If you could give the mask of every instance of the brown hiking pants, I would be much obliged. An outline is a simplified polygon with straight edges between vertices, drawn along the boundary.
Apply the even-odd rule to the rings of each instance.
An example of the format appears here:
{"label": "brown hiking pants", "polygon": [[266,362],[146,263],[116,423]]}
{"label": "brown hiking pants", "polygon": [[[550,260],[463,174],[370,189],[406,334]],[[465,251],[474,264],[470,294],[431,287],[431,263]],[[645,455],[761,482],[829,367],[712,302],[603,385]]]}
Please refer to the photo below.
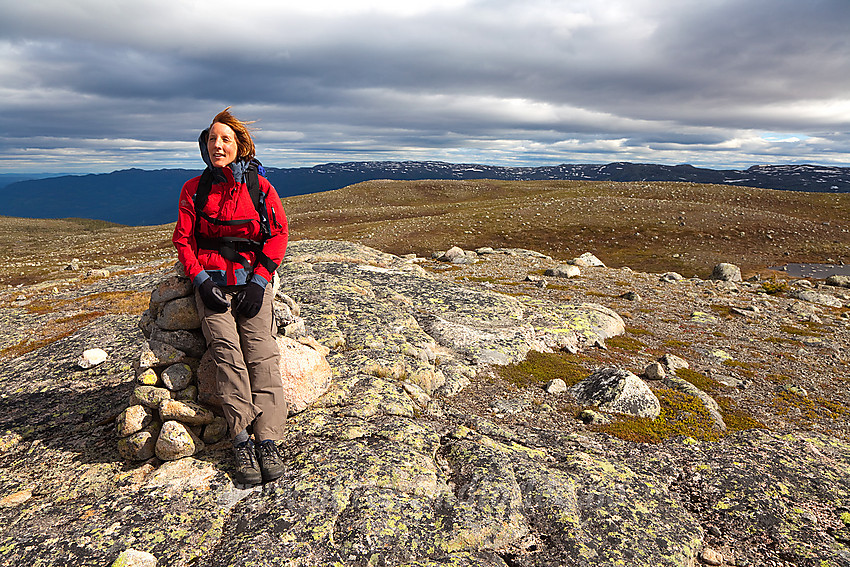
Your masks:
{"label": "brown hiking pants", "polygon": [[[216,381],[219,393],[223,401],[222,408],[231,440],[253,423],[253,434],[257,441],[278,440],[284,435],[287,408],[279,366],[280,355],[274,336],[276,328],[272,305],[273,293],[271,283],[266,288],[262,307],[256,316],[248,318],[233,313],[230,307],[225,313],[217,313],[206,308],[197,290],[195,294],[202,330],[216,365]],[[232,302],[242,286],[228,286],[221,288]]]}

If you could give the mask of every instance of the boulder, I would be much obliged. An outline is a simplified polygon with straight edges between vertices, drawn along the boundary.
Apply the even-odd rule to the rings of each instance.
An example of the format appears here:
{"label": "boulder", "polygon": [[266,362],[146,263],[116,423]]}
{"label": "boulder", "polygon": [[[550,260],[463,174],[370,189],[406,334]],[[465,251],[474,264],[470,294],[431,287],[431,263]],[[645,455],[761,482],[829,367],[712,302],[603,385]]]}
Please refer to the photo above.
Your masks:
{"label": "boulder", "polygon": [[740,267],[730,263],[720,263],[714,266],[710,279],[713,280],[737,282],[742,282],[742,277]]}
{"label": "boulder", "polygon": [[627,414],[654,419],[660,414],[660,403],[658,399],[645,383],[640,378],[628,371],[615,368],[605,368],[595,372],[574,386],[570,390],[580,404],[589,404],[606,411]]}
{"label": "boulder", "polygon": [[545,276],[565,278],[574,278],[580,276],[581,272],[579,267],[575,265],[560,265],[556,267],[545,270]]}
{"label": "boulder", "polygon": [[825,283],[828,285],[846,288],[850,288],[850,276],[842,275],[832,275],[825,279]]}
{"label": "boulder", "polygon": [[320,352],[291,338],[280,336],[275,336],[280,352],[280,369],[290,413],[303,411],[310,404],[327,391],[332,375],[332,370],[324,355]]}

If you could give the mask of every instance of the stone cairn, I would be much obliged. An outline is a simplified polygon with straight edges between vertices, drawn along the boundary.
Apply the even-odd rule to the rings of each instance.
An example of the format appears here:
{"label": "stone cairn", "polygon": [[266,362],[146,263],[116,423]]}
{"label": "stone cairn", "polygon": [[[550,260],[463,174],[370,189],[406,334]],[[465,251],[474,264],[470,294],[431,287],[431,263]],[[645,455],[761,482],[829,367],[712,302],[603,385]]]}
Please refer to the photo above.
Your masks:
{"label": "stone cairn", "polygon": [[[149,309],[142,314],[139,324],[147,340],[136,363],[136,386],[128,402],[128,407],[115,419],[119,453],[127,460],[142,461],[155,457],[164,461],[195,455],[227,437],[227,427],[220,410],[221,400],[216,390],[214,361],[207,349],[200,325],[192,283],[183,274],[182,264],[175,265],[175,274],[163,280],[151,294]],[[300,412],[326,391],[333,373],[326,359],[328,349],[309,337],[298,306],[291,298],[278,292],[278,279],[275,274],[274,291],[274,310],[278,331],[275,337],[281,353],[281,372],[290,414]]]}

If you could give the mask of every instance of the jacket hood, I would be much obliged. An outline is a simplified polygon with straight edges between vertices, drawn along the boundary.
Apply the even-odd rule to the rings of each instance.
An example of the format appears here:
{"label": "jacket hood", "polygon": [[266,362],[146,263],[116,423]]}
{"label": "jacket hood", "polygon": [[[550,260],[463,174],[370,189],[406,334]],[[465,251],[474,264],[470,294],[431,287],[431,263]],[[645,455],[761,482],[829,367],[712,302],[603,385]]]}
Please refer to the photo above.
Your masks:
{"label": "jacket hood", "polygon": [[[213,176],[213,183],[227,182],[227,177],[222,168],[219,168],[212,165],[207,145],[209,129],[204,129],[200,134],[198,140],[201,156],[208,169],[212,170]],[[257,159],[251,160],[237,159],[228,166],[232,173],[236,182],[240,183],[244,180],[244,176],[252,160],[256,165],[260,175],[265,175],[265,170]]]}

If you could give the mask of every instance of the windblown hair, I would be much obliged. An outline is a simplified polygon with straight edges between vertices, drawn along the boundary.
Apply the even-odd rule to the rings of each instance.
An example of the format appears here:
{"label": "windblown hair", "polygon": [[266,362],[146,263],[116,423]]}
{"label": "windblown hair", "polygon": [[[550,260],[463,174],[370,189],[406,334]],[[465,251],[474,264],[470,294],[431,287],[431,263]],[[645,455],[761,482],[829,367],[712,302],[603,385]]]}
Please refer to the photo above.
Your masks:
{"label": "windblown hair", "polygon": [[214,117],[211,126],[216,123],[221,123],[226,125],[232,129],[236,135],[237,145],[237,159],[251,160],[255,157],[256,153],[255,145],[248,129],[248,125],[254,122],[245,122],[238,119],[229,112],[230,105]]}

